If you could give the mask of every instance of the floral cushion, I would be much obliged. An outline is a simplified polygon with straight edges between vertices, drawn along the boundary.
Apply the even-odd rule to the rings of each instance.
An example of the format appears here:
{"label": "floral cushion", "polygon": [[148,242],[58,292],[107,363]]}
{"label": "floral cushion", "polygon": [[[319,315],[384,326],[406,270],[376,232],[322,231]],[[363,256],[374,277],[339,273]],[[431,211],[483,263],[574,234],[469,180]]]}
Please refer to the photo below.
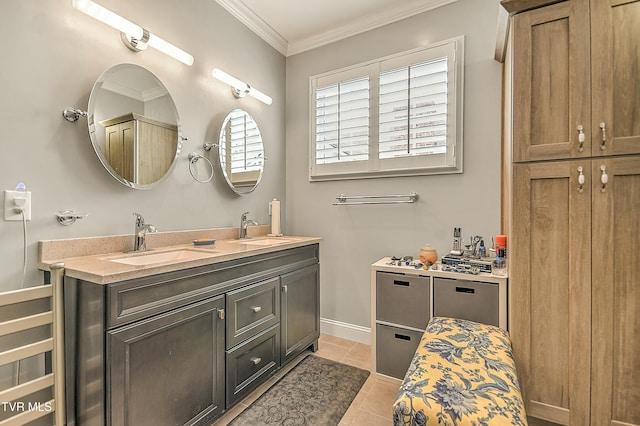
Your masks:
{"label": "floral cushion", "polygon": [[431,320],[427,327],[397,395],[394,405],[394,425],[483,426],[508,425],[527,425],[525,412],[512,353],[511,343],[506,331],[496,327],[459,319],[435,317]]}

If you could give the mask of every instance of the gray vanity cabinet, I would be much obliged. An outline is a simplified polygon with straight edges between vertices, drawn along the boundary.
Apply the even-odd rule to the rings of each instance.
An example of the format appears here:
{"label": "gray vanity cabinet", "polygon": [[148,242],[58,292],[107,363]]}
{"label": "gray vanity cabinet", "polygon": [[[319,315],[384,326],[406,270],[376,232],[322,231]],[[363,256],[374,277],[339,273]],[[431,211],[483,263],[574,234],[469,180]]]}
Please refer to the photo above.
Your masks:
{"label": "gray vanity cabinet", "polygon": [[102,284],[65,276],[65,344],[68,425],[113,426],[175,425],[206,426],[263,382],[294,357],[309,347],[316,349],[319,336],[319,245],[310,244],[124,281]]}
{"label": "gray vanity cabinet", "polygon": [[108,413],[107,425],[123,425],[148,426],[163,425],[186,425],[199,424],[212,419],[224,409],[224,320],[220,318],[224,303],[224,296],[214,298],[107,332],[107,349],[111,367],[108,371],[107,385],[111,409]]}
{"label": "gray vanity cabinet", "polygon": [[319,290],[319,268],[317,264],[281,276],[281,304],[282,308],[281,325],[281,363],[285,364],[313,344],[315,351],[320,333]]}

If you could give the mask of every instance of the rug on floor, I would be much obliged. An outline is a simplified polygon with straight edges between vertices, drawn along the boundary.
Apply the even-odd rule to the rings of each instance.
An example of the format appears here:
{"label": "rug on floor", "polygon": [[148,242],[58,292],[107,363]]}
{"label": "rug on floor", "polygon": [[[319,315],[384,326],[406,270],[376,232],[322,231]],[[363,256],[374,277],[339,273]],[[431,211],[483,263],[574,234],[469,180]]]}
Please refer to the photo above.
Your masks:
{"label": "rug on floor", "polygon": [[332,426],[338,424],[369,375],[368,371],[320,357],[309,355],[270,388],[229,424],[235,426],[284,425]]}

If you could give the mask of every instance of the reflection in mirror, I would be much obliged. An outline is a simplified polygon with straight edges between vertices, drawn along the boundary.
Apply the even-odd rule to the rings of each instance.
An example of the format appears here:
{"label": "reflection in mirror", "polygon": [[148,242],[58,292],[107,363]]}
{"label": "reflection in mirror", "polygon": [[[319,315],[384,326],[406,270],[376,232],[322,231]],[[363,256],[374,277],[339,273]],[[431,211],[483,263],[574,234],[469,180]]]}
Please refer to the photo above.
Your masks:
{"label": "reflection in mirror", "polygon": [[144,68],[133,64],[119,64],[105,71],[95,83],[90,96],[88,110],[88,121],[90,137],[95,151],[106,170],[121,183],[132,188],[143,189],[150,188],[167,176],[174,166],[180,150],[180,130],[178,114],[174,103],[167,89],[157,77]]}
{"label": "reflection in mirror", "polygon": [[264,152],[263,143],[259,129],[255,121],[247,112],[239,109],[229,112],[222,125],[219,142],[219,157],[222,170],[226,180],[232,190],[239,194],[245,194],[255,190],[262,176],[264,165]]}

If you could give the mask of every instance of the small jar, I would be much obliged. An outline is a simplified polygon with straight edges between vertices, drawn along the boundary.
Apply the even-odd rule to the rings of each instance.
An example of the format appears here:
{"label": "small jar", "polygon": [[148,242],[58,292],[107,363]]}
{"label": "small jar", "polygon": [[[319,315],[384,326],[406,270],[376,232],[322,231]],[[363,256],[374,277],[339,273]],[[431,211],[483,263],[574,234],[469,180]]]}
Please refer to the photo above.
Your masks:
{"label": "small jar", "polygon": [[425,265],[431,265],[436,263],[438,258],[437,251],[433,248],[429,246],[425,246],[420,249],[419,258],[421,262]]}

